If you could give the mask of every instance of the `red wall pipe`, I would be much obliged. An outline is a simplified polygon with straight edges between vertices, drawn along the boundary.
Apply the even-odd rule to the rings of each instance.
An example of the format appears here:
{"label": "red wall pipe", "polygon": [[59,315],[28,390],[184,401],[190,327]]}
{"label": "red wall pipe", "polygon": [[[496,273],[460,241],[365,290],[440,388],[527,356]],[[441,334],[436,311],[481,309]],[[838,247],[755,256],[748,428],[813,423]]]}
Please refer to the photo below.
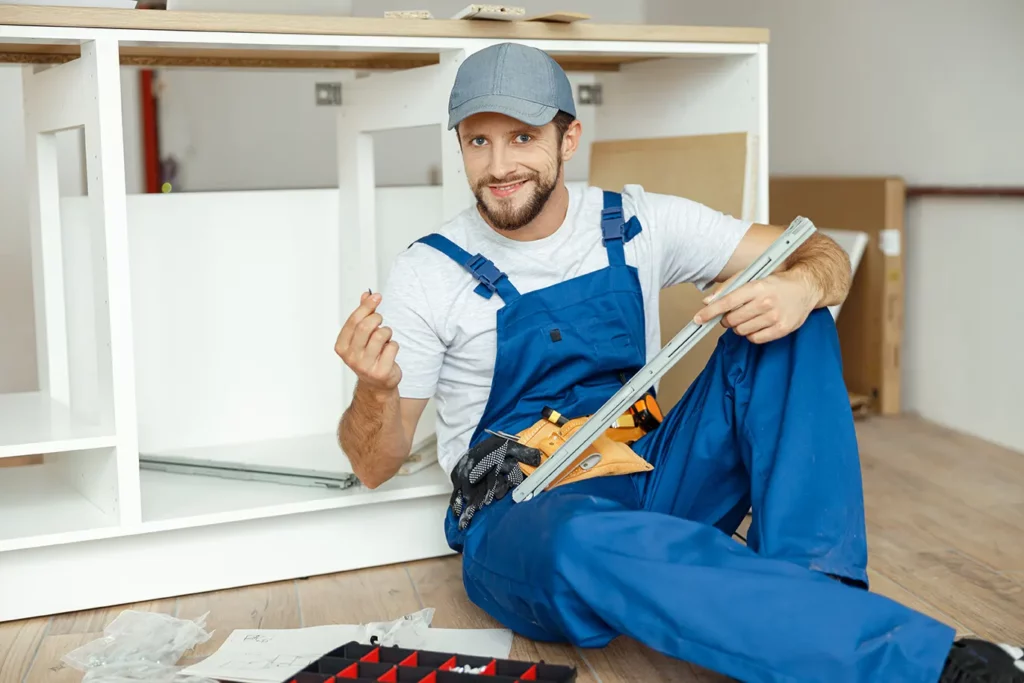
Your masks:
{"label": "red wall pipe", "polygon": [[156,98],[154,92],[154,72],[149,69],[142,69],[140,73],[140,90],[145,180],[145,192],[150,193],[157,193],[161,192],[160,160]]}

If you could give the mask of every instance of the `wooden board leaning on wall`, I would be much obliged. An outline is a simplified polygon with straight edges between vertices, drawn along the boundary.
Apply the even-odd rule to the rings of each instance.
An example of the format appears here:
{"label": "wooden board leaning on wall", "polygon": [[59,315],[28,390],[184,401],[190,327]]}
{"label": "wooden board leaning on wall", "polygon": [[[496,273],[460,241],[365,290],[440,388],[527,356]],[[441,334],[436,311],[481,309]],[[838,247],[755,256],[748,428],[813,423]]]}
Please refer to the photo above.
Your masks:
{"label": "wooden board leaning on wall", "polygon": [[[853,287],[837,322],[851,407],[858,419],[872,413],[893,414],[900,412],[900,386],[899,355],[902,336],[902,258],[899,247],[902,236],[903,183],[897,178],[780,178],[771,180],[769,191],[770,223],[786,226],[798,215],[807,216],[821,228],[864,231],[871,239],[853,282]],[[733,216],[753,220],[757,173],[756,137],[743,133],[595,142],[591,150],[590,183],[608,189],[620,189],[626,184],[641,184],[647,191],[683,196]],[[666,411],[675,405],[707,363],[724,329],[718,329],[707,336],[661,380],[658,401]],[[689,283],[662,290],[659,309],[662,344],[667,343],[700,309],[704,295]]]}
{"label": "wooden board leaning on wall", "polygon": [[837,325],[842,351],[845,379],[849,391],[867,397],[871,412],[892,416],[901,412],[901,352],[903,333],[904,271],[903,241],[906,185],[899,177],[818,176],[789,177],[777,176],[770,179],[770,222],[785,225],[797,215],[806,216],[821,227],[864,231],[869,235],[869,241]]}
{"label": "wooden board leaning on wall", "polygon": [[[590,162],[590,183],[608,190],[618,190],[629,183],[642,185],[646,191],[685,197],[734,216],[752,219],[756,194],[757,138],[747,132],[646,139],[602,141],[592,144]],[[663,377],[659,385],[658,400],[664,412],[674,406],[707,363],[724,328],[719,327],[707,335]],[[687,324],[701,307],[704,294],[691,284],[681,284],[662,290],[660,297],[661,344],[665,344]]]}

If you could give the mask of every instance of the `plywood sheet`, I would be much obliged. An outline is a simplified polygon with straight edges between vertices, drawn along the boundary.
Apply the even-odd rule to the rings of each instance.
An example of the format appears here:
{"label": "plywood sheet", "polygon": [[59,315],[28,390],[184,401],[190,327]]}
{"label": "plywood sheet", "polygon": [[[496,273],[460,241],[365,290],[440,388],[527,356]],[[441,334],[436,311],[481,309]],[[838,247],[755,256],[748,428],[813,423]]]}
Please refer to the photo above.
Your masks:
{"label": "plywood sheet", "polygon": [[873,411],[890,416],[901,411],[900,362],[903,324],[904,260],[902,249],[904,222],[905,184],[900,177],[772,177],[769,188],[770,222],[785,225],[798,215],[809,217],[818,227],[862,231],[870,238],[837,325],[842,348],[845,380],[849,391],[870,397]]}
{"label": "plywood sheet", "polygon": [[[731,215],[752,219],[756,186],[756,136],[746,133],[721,134],[594,142],[591,150],[590,183],[608,190],[618,190],[627,184],[641,184],[646,191],[685,197]],[[659,385],[659,402],[665,412],[676,404],[707,363],[724,328],[720,327],[710,333],[664,376]],[[667,343],[693,316],[702,306],[703,294],[692,284],[681,284],[662,290],[660,301],[661,344]]]}
{"label": "plywood sheet", "polygon": [[42,464],[43,462],[43,455],[28,455],[26,456],[22,456],[6,458],[0,458],[0,468],[9,467],[15,467]]}
{"label": "plywood sheet", "polygon": [[589,20],[591,16],[585,13],[560,11],[536,15],[525,19],[525,21],[537,21],[559,23],[572,23]]}

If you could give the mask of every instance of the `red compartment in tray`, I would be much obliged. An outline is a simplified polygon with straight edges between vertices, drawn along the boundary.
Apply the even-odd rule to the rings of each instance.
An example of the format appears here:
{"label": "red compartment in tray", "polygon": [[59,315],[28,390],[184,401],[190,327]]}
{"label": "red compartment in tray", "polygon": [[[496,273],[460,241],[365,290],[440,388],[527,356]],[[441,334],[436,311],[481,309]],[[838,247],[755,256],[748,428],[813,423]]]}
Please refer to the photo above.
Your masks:
{"label": "red compartment in tray", "polygon": [[356,683],[373,681],[377,683],[478,683],[483,679],[489,683],[573,683],[576,679],[576,671],[574,667],[437,652],[371,645],[350,642],[328,653],[282,683]]}

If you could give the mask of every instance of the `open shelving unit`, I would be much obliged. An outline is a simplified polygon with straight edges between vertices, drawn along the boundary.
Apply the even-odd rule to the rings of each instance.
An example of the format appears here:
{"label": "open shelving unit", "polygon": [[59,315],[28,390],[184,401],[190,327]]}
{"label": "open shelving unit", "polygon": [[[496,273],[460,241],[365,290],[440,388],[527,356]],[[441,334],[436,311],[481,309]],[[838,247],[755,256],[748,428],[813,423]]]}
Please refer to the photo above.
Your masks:
{"label": "open shelving unit", "polygon": [[[436,464],[371,489],[334,490],[156,472],[139,469],[139,453],[194,454],[289,461],[313,456],[344,458],[333,432],[355,384],[332,349],[337,330],[368,286],[380,290],[393,254],[472,203],[456,139],[446,128],[448,91],[465,56],[496,42],[515,40],[545,49],[573,74],[589,74],[602,88],[602,103],[593,113],[590,140],[731,132],[750,132],[758,141],[757,219],[767,221],[767,31],[745,28],[349,18],[6,6],[0,1],[0,62],[22,64],[29,179],[40,391],[0,396],[0,458],[42,454],[43,464],[0,470],[0,621],[112,605],[448,554],[442,523],[452,485]],[[126,195],[120,67],[178,68],[352,69],[337,116],[338,188],[328,189]],[[434,125],[442,163],[438,186],[379,188],[374,185],[374,132]],[[63,198],[58,191],[54,135],[78,127],[84,132],[86,195]],[[419,433],[432,432],[432,411],[427,411]]]}

